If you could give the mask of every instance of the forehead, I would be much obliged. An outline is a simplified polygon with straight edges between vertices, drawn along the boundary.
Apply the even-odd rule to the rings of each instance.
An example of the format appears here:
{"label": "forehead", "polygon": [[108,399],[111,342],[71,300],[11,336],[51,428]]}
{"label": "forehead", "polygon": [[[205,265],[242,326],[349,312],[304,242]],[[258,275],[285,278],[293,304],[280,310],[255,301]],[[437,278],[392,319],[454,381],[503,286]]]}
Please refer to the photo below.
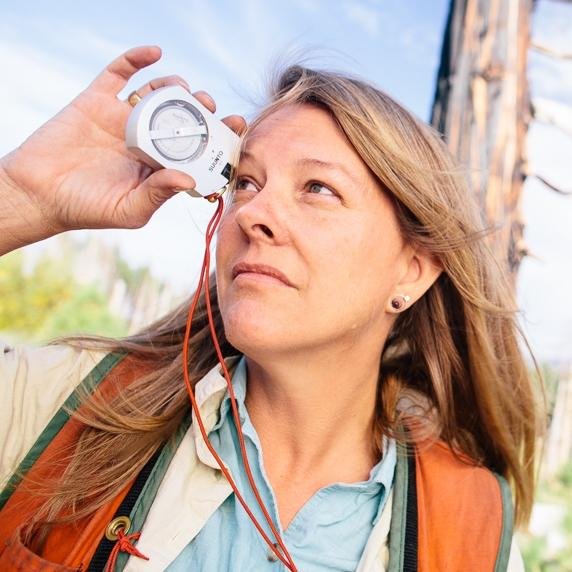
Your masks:
{"label": "forehead", "polygon": [[359,172],[368,170],[363,162],[345,135],[328,111],[316,106],[305,104],[296,105],[292,104],[280,108],[256,124],[248,134],[244,143],[243,148],[246,155],[258,157],[268,155],[273,155],[277,158],[291,157],[316,159],[320,161],[342,161],[351,169],[355,169]]}

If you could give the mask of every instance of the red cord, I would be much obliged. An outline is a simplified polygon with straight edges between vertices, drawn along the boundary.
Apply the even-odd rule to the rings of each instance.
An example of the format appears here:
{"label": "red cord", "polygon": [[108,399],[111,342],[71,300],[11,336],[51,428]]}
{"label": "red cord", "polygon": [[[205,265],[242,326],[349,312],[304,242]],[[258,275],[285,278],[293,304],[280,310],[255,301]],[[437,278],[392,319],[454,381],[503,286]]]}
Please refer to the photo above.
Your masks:
{"label": "red cord", "polygon": [[117,558],[120,552],[125,552],[131,555],[148,560],[150,559],[143,554],[133,545],[133,541],[138,540],[141,534],[139,531],[128,535],[125,535],[121,527],[117,532],[117,536],[118,538],[111,552],[104,572],[113,572],[116,564]]}
{"label": "red cord", "polygon": [[[183,370],[184,380],[201,434],[209,451],[213,456],[232,488],[238,500],[269,547],[279,560],[292,572],[298,572],[295,564],[287,549],[266,508],[254,481],[245,446],[235,395],[231,381],[216,334],[212,312],[209,289],[210,245],[215,232],[222,216],[224,205],[222,195],[206,197],[211,203],[218,199],[217,208],[207,227],[205,242],[205,252],[197,289],[189,310],[183,348]],[[247,504],[237,487],[228,470],[210,442],[207,435],[194,394],[188,371],[188,356],[192,322],[203,286],[205,290],[205,299],[208,319],[212,340],[228,387],[233,415],[239,439],[242,459],[251,488],[267,522],[283,554],[278,549],[267,535]]]}

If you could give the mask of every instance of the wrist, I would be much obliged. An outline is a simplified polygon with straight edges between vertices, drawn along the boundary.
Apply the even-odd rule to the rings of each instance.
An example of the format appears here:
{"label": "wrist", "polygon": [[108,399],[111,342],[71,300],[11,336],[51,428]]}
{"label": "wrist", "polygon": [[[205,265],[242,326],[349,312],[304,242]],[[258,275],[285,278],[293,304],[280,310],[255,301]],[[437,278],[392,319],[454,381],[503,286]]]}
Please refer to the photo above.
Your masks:
{"label": "wrist", "polygon": [[10,175],[8,166],[10,155],[0,159],[0,255],[43,239],[58,233],[52,230],[51,232],[41,209],[27,191],[19,186]]}

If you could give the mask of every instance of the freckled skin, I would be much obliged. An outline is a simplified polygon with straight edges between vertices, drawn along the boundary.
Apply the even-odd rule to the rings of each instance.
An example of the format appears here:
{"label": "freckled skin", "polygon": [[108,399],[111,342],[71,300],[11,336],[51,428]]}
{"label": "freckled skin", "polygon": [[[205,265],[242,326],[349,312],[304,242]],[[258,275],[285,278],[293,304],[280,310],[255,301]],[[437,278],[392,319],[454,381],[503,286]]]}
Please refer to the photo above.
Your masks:
{"label": "freckled skin", "polygon": [[[310,106],[289,106],[281,109],[263,121],[249,137],[238,171],[239,180],[235,197],[222,221],[217,242],[217,277],[220,305],[228,338],[234,346],[253,357],[288,352],[296,354],[328,348],[341,351],[359,344],[379,352],[394,315],[385,311],[394,286],[407,271],[407,249],[402,240],[392,205],[370,172],[326,111]],[[289,287],[275,280],[246,275],[233,280],[232,269],[235,264],[245,260],[251,263],[271,265],[284,273],[293,286]],[[341,165],[333,169],[307,161],[316,160]]]}

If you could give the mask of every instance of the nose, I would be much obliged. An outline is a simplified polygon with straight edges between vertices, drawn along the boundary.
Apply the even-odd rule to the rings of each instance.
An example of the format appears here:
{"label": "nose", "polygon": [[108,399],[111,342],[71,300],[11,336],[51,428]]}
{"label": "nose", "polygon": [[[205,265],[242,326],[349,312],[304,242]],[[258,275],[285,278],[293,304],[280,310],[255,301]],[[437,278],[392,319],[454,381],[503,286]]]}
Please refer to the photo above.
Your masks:
{"label": "nose", "polygon": [[239,207],[235,213],[235,221],[250,241],[260,241],[275,244],[284,243],[287,239],[287,232],[285,221],[286,205],[284,205],[279,193],[272,193],[268,187],[264,187],[251,198]]}

